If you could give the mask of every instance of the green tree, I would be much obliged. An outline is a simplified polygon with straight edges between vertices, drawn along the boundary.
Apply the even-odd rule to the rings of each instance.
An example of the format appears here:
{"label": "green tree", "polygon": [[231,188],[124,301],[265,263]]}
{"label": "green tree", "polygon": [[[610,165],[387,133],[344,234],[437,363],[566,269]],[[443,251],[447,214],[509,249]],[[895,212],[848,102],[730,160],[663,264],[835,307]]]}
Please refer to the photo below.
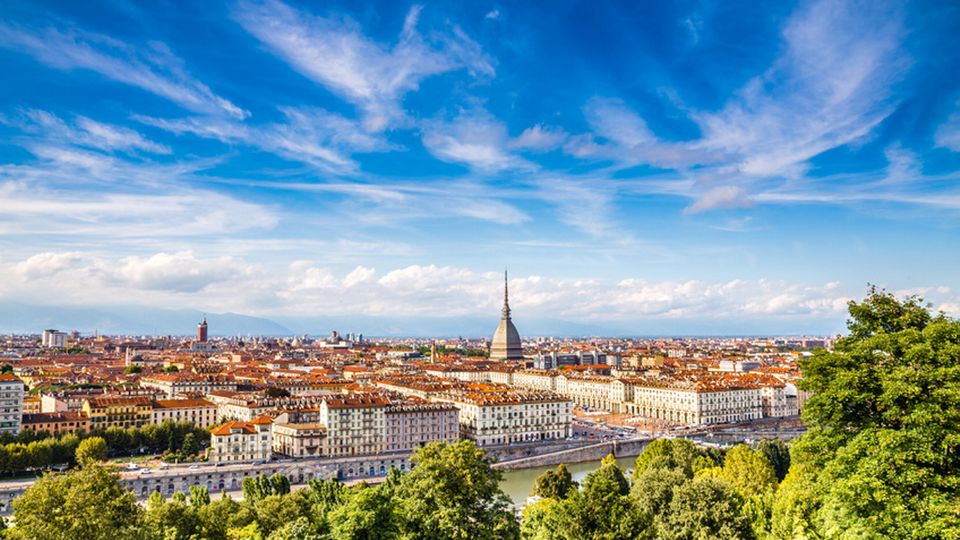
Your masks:
{"label": "green tree", "polygon": [[[313,479],[308,484],[307,489],[299,490],[296,494],[304,499],[303,505],[309,510],[308,515],[316,531],[321,534],[329,533],[330,529],[329,517],[334,509],[342,504],[346,496],[346,490],[342,483],[334,479],[329,480]],[[399,488],[397,473],[390,472],[383,488],[393,496]]]}
{"label": "green tree", "polygon": [[704,457],[708,455],[696,447],[691,441],[684,439],[661,438],[652,441],[636,459],[633,475],[635,479],[650,467],[677,468],[683,471],[688,477],[692,477],[695,463],[698,457]]}
{"label": "green tree", "polygon": [[580,489],[571,494],[567,508],[557,507],[570,513],[570,519],[568,530],[572,538],[615,540],[625,540],[652,537],[650,516],[642,512],[629,495],[630,487],[623,471],[611,455],[601,461],[601,466],[587,475]]}
{"label": "green tree", "polygon": [[566,509],[568,508],[570,503],[553,498],[544,498],[526,506],[523,511],[523,517],[521,527],[521,539],[526,540],[565,540],[564,532],[567,527],[570,516]]}
{"label": "green tree", "polygon": [[13,502],[13,507],[15,526],[7,531],[7,537],[13,539],[76,540],[116,540],[121,538],[140,539],[143,513],[134,495],[119,483],[114,475],[101,465],[90,463],[84,468],[64,474],[45,475]]}
{"label": "green tree", "polygon": [[105,440],[100,437],[90,437],[80,442],[76,449],[76,462],[82,466],[86,466],[92,463],[100,462],[106,459],[107,455],[107,445]]}
{"label": "green tree", "polygon": [[265,497],[257,501],[255,505],[256,519],[262,533],[268,535],[288,523],[294,521],[302,515],[302,509],[295,498],[288,496],[272,494]]}
{"label": "green tree", "polygon": [[816,521],[824,537],[948,538],[960,536],[960,517],[957,494],[960,490],[960,323],[941,314],[933,315],[917,296],[901,300],[874,287],[862,302],[850,302],[849,335],[837,341],[833,351],[819,350],[801,362],[801,388],[812,393],[802,413],[809,430],[793,444],[792,462],[806,465],[808,475],[815,475],[819,509]]}
{"label": "green tree", "polygon": [[330,539],[335,540],[391,540],[399,537],[399,526],[395,503],[380,487],[372,488],[362,484],[348,490],[346,499],[343,504],[334,509],[329,516],[331,526]]}
{"label": "green tree", "polygon": [[130,365],[125,368],[123,372],[125,374],[138,374],[142,372],[142,367],[138,365]]}
{"label": "green tree", "polygon": [[658,519],[658,530],[662,539],[669,540],[696,540],[705,539],[728,540],[749,540],[755,538],[749,518],[741,511],[742,499],[734,490],[722,482],[711,478],[699,477],[676,488],[666,515]]}
{"label": "green tree", "polygon": [[808,466],[801,464],[796,464],[791,467],[789,472],[777,490],[772,508],[771,535],[775,538],[786,538],[798,540],[812,540],[822,538],[818,532],[819,528],[816,521],[819,508],[819,495],[815,492],[816,486],[816,475],[812,473]]}
{"label": "green tree", "polygon": [[255,521],[255,514],[248,507],[237,502],[224,493],[219,500],[213,501],[199,509],[198,513],[201,524],[201,537],[205,540],[227,540],[229,529],[242,529]]}
{"label": "green tree", "polygon": [[185,456],[190,457],[195,457],[199,450],[197,442],[194,433],[187,433],[184,437],[181,449],[181,453]]}
{"label": "green tree", "polygon": [[155,492],[148,498],[144,520],[145,528],[153,537],[168,540],[189,540],[200,528],[201,523],[196,509],[187,503],[182,493],[178,492],[170,501],[166,501],[159,492]]}
{"label": "green tree", "polygon": [[667,512],[676,488],[685,484],[690,480],[680,468],[673,469],[656,467],[648,469],[635,479],[631,489],[631,495],[635,500],[640,510],[654,517],[663,517]]}
{"label": "green tree", "polygon": [[762,453],[745,445],[738,445],[727,452],[722,469],[719,474],[720,478],[734,488],[745,497],[749,497],[757,495],[763,495],[774,490],[778,484],[773,468],[770,463]]}
{"label": "green tree", "polygon": [[[270,534],[266,540],[324,540],[322,536],[313,531],[310,521],[305,517],[300,517],[295,520],[284,525]],[[355,537],[360,540],[364,537]]]}
{"label": "green tree", "polygon": [[757,443],[756,449],[764,455],[773,468],[778,481],[783,481],[789,470],[790,464],[790,457],[789,448],[785,442],[779,439],[763,439]]}
{"label": "green tree", "polygon": [[535,482],[534,495],[559,499],[565,498],[569,492],[577,487],[577,483],[573,481],[570,473],[565,464],[560,464],[553,470],[549,470],[540,475]]}
{"label": "green tree", "polygon": [[416,466],[403,477],[397,493],[399,507],[404,519],[402,525],[404,536],[409,539],[506,540],[519,538],[519,526],[513,513],[510,499],[500,488],[501,472],[492,468],[491,459],[471,441],[462,440],[451,444],[434,442],[417,449],[411,459]]}
{"label": "green tree", "polygon": [[198,510],[204,506],[208,505],[211,501],[209,491],[206,487],[198,486],[190,486],[189,491],[189,498],[190,506],[196,510]]}

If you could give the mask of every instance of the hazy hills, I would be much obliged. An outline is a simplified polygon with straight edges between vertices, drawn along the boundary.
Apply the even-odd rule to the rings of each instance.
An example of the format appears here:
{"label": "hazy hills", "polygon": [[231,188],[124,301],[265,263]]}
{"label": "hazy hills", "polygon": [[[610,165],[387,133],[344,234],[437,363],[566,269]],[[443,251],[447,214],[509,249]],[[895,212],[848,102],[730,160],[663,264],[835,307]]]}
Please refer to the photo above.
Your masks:
{"label": "hazy hills", "polygon": [[[86,335],[96,333],[114,335],[193,335],[198,322],[206,315],[212,336],[258,335],[273,336],[301,335],[324,336],[334,329],[343,334],[350,332],[373,336],[454,336],[474,337],[491,335],[500,316],[497,312],[488,317],[421,317],[326,316],[301,317],[283,316],[268,318],[232,313],[206,313],[191,309],[168,309],[132,306],[112,306],[88,307],[32,305],[12,302],[0,302],[0,333],[39,333],[47,327],[66,331],[77,330]],[[842,331],[842,323],[834,320],[781,319],[755,320],[677,319],[651,318],[634,321],[586,322],[546,318],[526,317],[516,311],[514,320],[523,336],[660,336],[755,335],[823,335]]]}

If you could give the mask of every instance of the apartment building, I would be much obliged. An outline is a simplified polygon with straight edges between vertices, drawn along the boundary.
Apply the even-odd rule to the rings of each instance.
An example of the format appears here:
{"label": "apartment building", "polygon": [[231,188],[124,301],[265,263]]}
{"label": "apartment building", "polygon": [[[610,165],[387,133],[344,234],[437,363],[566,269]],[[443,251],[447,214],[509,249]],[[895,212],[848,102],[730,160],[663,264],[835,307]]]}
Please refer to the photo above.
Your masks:
{"label": "apartment building", "polygon": [[550,391],[556,391],[559,372],[552,370],[546,370],[533,369],[529,370],[523,370],[514,372],[512,378],[512,384],[516,387],[535,390]]}
{"label": "apartment building", "polygon": [[152,423],[159,424],[168,420],[176,422],[185,421],[192,422],[195,426],[206,429],[217,423],[217,406],[212,402],[202,399],[170,399],[153,401]]}
{"label": "apartment building", "polygon": [[611,377],[561,375],[556,378],[556,392],[568,398],[581,407],[609,411],[611,407],[610,398],[610,385],[614,379]]}
{"label": "apartment building", "polygon": [[267,417],[261,417],[249,422],[230,422],[218,427],[211,432],[211,446],[208,456],[209,461],[215,463],[229,463],[259,461],[267,461],[271,459],[272,453],[272,420]]}
{"label": "apartment building", "polygon": [[[661,421],[668,424],[699,425],[750,421],[764,417],[764,389],[779,382],[755,375],[697,372],[683,372],[618,380],[612,383],[611,402],[615,411]],[[781,386],[780,391],[772,392],[768,400],[768,410],[782,412],[786,410],[786,400]]]}
{"label": "apartment building", "polygon": [[141,387],[155,388],[163,392],[167,398],[173,398],[184,395],[203,395],[217,391],[236,391],[237,383],[232,377],[220,375],[185,373],[163,373],[140,378]]}
{"label": "apartment building", "polygon": [[327,427],[320,423],[280,423],[274,422],[272,429],[272,447],[274,453],[287,457],[305,458],[310,457],[320,457],[327,454]]}
{"label": "apartment building", "polygon": [[452,403],[459,409],[460,436],[474,441],[481,447],[567,438],[571,435],[571,426],[573,401],[551,392],[520,391],[489,385],[476,385],[477,387],[463,391],[456,391],[434,396],[433,400]]}
{"label": "apartment building", "polygon": [[7,373],[0,375],[0,433],[8,433],[14,435],[20,433],[23,412],[24,384],[21,380],[12,374]]}
{"label": "apartment building", "polygon": [[64,412],[42,413],[32,413],[23,415],[22,430],[41,432],[46,432],[56,436],[80,432],[89,432],[91,424],[89,417],[82,412],[66,411]]}
{"label": "apartment building", "polygon": [[325,396],[320,405],[320,423],[327,427],[327,440],[328,456],[338,456],[361,454],[378,454],[383,452],[385,444],[386,410],[390,400],[383,395],[355,394],[356,395]]}
{"label": "apartment building", "polygon": [[101,396],[87,399],[83,402],[82,411],[89,417],[91,429],[106,429],[113,427],[127,428],[132,427],[139,427],[152,422],[153,400],[146,396]]}
{"label": "apartment building", "polygon": [[433,441],[452,442],[459,438],[460,433],[458,408],[452,404],[442,403],[434,403],[418,399],[391,402],[385,412],[385,435],[384,450],[388,452],[399,451],[409,451]]}

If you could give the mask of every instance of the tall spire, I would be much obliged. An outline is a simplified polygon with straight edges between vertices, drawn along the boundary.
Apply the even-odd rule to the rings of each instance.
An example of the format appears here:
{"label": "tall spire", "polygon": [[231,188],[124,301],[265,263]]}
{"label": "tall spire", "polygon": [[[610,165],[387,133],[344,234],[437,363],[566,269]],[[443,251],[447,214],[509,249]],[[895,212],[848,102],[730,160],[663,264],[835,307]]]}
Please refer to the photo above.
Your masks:
{"label": "tall spire", "polygon": [[502,318],[509,319],[510,315],[510,310],[508,302],[508,277],[507,270],[505,270],[504,275],[504,301],[502,311]]}

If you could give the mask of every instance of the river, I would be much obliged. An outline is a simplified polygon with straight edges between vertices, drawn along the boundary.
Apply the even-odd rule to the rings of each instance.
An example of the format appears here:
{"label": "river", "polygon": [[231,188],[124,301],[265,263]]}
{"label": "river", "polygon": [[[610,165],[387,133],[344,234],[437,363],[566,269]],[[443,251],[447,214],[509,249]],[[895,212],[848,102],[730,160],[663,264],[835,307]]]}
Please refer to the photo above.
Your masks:
{"label": "river", "polygon": [[[504,471],[504,478],[501,484],[501,488],[513,501],[518,508],[522,507],[527,497],[532,493],[536,478],[546,471],[555,469],[555,466],[533,468]],[[582,463],[568,464],[567,467],[575,481],[581,482],[588,473],[600,467],[600,460]],[[618,464],[626,470],[632,470],[636,457],[623,457],[617,459]]]}

